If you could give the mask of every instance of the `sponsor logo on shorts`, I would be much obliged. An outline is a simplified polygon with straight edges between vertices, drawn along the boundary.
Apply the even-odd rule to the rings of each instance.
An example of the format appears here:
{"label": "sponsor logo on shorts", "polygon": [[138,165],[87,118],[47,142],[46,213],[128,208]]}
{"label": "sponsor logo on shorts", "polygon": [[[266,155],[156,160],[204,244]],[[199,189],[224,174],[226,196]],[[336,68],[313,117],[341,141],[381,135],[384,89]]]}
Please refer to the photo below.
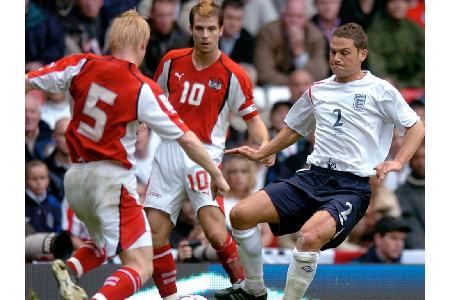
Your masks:
{"label": "sponsor logo on shorts", "polygon": [[147,196],[161,198],[161,194],[158,194],[160,193],[150,191],[150,192],[147,193]]}

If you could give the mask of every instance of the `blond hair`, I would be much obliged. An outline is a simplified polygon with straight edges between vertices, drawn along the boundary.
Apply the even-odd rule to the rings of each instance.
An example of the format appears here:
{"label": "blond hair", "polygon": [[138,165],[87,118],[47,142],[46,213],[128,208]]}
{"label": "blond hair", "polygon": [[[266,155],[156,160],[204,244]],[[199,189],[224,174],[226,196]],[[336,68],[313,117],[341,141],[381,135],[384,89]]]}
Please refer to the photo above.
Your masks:
{"label": "blond hair", "polygon": [[118,17],[114,19],[109,34],[109,42],[112,53],[127,48],[137,49],[142,42],[148,41],[150,34],[150,28],[147,22],[143,17],[138,14],[136,10],[132,9],[123,13]]}
{"label": "blond hair", "polygon": [[223,167],[223,172],[224,176],[228,181],[229,179],[229,175],[230,165],[232,161],[240,161],[244,162],[249,173],[249,179],[247,187],[247,193],[249,196],[256,185],[257,170],[257,166],[255,162],[250,160],[242,156],[232,154],[227,157],[224,162]]}
{"label": "blond hair", "polygon": [[198,4],[193,7],[190,12],[189,19],[190,25],[193,26],[194,24],[194,15],[196,14],[202,17],[217,17],[218,19],[219,26],[223,26],[223,14],[222,10],[219,5],[218,5],[212,0],[200,0]]}

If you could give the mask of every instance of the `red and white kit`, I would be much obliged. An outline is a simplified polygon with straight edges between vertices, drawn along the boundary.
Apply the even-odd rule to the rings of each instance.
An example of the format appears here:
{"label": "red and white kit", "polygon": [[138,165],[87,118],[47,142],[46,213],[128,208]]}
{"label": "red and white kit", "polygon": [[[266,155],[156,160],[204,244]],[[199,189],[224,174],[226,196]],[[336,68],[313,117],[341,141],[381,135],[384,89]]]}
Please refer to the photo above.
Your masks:
{"label": "red and white kit", "polygon": [[[155,74],[155,80],[169,98],[171,104],[186,124],[198,137],[204,144],[208,152],[217,164],[221,164],[231,112],[240,115],[245,121],[250,119],[258,114],[253,102],[252,85],[244,70],[224,54],[212,65],[202,70],[196,70],[192,61],[192,48],[169,51],[161,61]],[[167,140],[162,141],[156,152],[149,183],[145,206],[156,208],[169,213],[174,224],[178,216],[182,200],[188,195],[196,212],[201,207],[207,205],[218,205],[211,197],[210,176],[205,170],[190,159],[178,144]]]}
{"label": "red and white kit", "polygon": [[72,119],[65,134],[70,155],[74,165],[65,175],[66,195],[70,206],[81,221],[85,223],[91,237],[99,249],[105,248],[107,256],[113,256],[123,250],[152,245],[151,236],[148,223],[136,192],[136,178],[130,170],[133,166],[138,120],[144,122],[164,139],[174,140],[182,136],[189,129],[180,119],[160,89],[154,82],[142,75],[134,64],[109,56],[99,56],[91,54],[81,54],[67,57],[50,64],[39,70],[28,74],[29,81],[36,87],[53,92],[67,92],[71,99]]}

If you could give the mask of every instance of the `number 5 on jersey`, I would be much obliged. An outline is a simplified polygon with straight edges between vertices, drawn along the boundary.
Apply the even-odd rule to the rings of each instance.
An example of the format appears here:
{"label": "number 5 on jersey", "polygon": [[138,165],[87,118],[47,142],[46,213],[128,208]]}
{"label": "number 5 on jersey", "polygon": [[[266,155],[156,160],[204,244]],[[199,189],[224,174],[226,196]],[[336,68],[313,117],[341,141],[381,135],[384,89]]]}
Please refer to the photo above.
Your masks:
{"label": "number 5 on jersey", "polygon": [[201,103],[203,95],[205,90],[205,86],[202,84],[198,83],[194,83],[190,89],[191,85],[188,81],[185,81],[183,85],[183,91],[180,100],[181,103],[185,103],[187,98],[188,98],[188,104],[196,106],[199,106]]}
{"label": "number 5 on jersey", "polygon": [[83,114],[87,115],[95,120],[94,126],[91,126],[85,122],[81,121],[77,130],[81,134],[86,137],[95,142],[99,142],[101,140],[107,120],[107,116],[105,112],[98,107],[96,105],[98,101],[102,101],[112,106],[117,96],[115,93],[95,83],[91,83],[83,108]]}

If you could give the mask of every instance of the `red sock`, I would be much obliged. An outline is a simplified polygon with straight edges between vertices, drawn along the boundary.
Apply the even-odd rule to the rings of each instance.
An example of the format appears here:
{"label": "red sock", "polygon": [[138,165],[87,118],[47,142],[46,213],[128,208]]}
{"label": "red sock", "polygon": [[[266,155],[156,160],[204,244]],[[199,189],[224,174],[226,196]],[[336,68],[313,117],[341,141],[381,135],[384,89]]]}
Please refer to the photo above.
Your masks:
{"label": "red sock", "polygon": [[240,262],[236,244],[232,238],[230,234],[228,234],[225,244],[220,248],[216,249],[218,256],[219,260],[228,274],[230,279],[231,283],[235,283],[239,280],[245,280],[245,275],[244,270]]}
{"label": "red sock", "polygon": [[91,241],[87,241],[77,250],[73,256],[66,261],[67,266],[79,277],[83,274],[88,272],[93,269],[99,266],[104,262],[106,258],[106,254],[104,249],[98,249],[95,244]]}
{"label": "red sock", "polygon": [[141,286],[141,282],[139,274],[133,269],[128,267],[122,267],[105,280],[103,287],[90,299],[93,300],[122,300],[128,298],[139,290]]}
{"label": "red sock", "polygon": [[171,295],[177,293],[176,278],[176,267],[175,262],[172,255],[172,249],[169,243],[167,245],[154,249],[154,254],[153,263],[154,267],[153,278],[154,281],[157,286],[160,296],[163,298]]}

